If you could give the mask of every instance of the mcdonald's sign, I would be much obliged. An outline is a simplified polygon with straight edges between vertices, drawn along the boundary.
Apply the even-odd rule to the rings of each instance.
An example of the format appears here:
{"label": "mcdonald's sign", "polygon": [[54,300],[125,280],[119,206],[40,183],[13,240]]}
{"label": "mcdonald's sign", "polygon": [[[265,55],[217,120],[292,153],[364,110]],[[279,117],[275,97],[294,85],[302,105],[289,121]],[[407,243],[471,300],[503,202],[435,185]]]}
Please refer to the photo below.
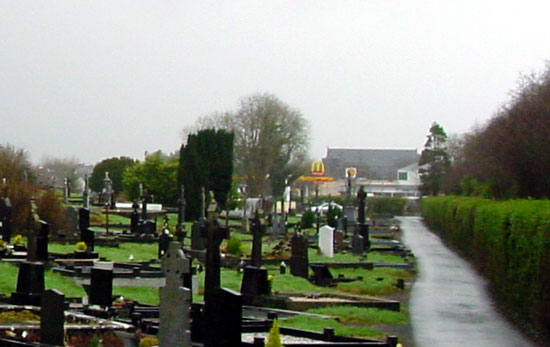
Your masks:
{"label": "mcdonald's sign", "polygon": [[320,176],[325,176],[325,168],[323,162],[319,161],[320,162],[313,162],[311,165],[311,175],[313,176],[322,177]]}
{"label": "mcdonald's sign", "polygon": [[353,167],[350,167],[345,169],[346,177],[349,178],[355,178],[357,174],[357,169]]}

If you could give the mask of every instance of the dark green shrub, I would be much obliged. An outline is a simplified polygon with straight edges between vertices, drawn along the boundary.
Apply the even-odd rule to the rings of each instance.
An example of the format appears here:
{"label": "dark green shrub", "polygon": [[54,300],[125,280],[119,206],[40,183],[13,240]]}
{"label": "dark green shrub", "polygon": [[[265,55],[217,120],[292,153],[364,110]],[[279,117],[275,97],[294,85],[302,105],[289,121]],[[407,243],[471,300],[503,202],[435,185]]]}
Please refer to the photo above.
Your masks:
{"label": "dark green shrub", "polygon": [[403,215],[405,205],[407,201],[403,198],[393,197],[371,197],[367,199],[367,203],[369,214],[401,215]]}
{"label": "dark green shrub", "polygon": [[327,212],[326,219],[327,217],[327,224],[333,228],[337,226],[337,222],[338,218],[342,217],[342,213],[341,209],[335,206],[330,206]]}
{"label": "dark green shrub", "polygon": [[226,249],[227,253],[235,255],[241,255],[243,251],[242,248],[242,243],[240,239],[233,237],[231,237],[227,242],[227,244]]}
{"label": "dark green shrub", "polygon": [[305,229],[312,228],[315,220],[315,214],[314,212],[310,210],[306,210],[303,214],[301,220],[300,225],[302,229]]}

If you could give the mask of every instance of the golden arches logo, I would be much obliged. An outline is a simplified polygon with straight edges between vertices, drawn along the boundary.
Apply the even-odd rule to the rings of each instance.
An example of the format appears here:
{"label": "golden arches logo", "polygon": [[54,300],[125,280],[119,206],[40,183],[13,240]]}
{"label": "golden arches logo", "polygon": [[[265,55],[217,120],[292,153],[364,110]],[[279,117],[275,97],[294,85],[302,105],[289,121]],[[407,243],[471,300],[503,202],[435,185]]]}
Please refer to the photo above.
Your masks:
{"label": "golden arches logo", "polygon": [[323,162],[313,162],[311,165],[311,174],[314,176],[324,176],[325,174],[325,168]]}

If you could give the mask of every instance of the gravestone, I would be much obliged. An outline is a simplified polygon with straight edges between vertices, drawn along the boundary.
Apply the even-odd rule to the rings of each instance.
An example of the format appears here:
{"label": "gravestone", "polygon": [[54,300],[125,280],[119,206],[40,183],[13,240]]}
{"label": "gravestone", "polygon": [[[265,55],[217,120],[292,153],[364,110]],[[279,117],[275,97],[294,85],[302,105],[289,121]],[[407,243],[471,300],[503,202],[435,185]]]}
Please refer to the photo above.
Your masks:
{"label": "gravestone", "polygon": [[334,254],[334,230],[332,227],[325,225],[320,229],[319,234],[318,246],[322,254],[328,257],[333,258]]}
{"label": "gravestone", "polygon": [[89,181],[88,174],[85,174],[84,177],[84,186],[82,194],[83,198],[83,207],[85,208],[89,208],[90,204],[90,198]]}
{"label": "gravestone", "polygon": [[206,267],[204,295],[206,301],[206,297],[220,287],[220,269],[221,265],[220,250],[220,245],[223,240],[229,238],[229,228],[220,225],[215,217],[214,217],[201,221],[201,235],[205,241],[206,249]]}
{"label": "gravestone", "polygon": [[205,243],[201,235],[201,222],[196,222],[192,224],[191,231],[191,249],[196,250],[204,250],[205,248]]}
{"label": "gravestone", "polygon": [[105,269],[93,267],[91,270],[90,284],[89,301],[89,305],[98,305],[106,307],[110,307],[112,304],[113,271],[112,269]]}
{"label": "gravestone", "polygon": [[56,346],[64,346],[64,319],[65,321],[64,312],[65,304],[64,302],[65,298],[64,294],[54,289],[52,290],[47,290],[42,294],[40,318],[40,340],[41,344]]}
{"label": "gravestone", "polygon": [[352,239],[352,255],[357,256],[363,256],[365,251],[363,236],[362,236],[357,232],[355,232]]}
{"label": "gravestone", "polygon": [[177,242],[171,242],[166,254],[162,257],[162,269],[166,278],[166,284],[160,290],[159,340],[161,346],[191,346],[190,322],[189,318],[191,302],[191,289],[183,286],[183,276],[190,273],[190,260],[186,258],[181,248],[181,243]]}
{"label": "gravestone", "polygon": [[11,225],[12,207],[10,199],[8,197],[0,198],[0,227],[2,240],[8,243],[10,243],[12,230]]}
{"label": "gravestone", "polygon": [[133,210],[130,217],[131,222],[130,226],[130,230],[132,234],[137,234],[140,221],[140,215],[138,211],[137,212],[138,205],[135,201],[133,205]]}
{"label": "gravestone", "polygon": [[28,240],[28,245],[27,260],[32,261],[48,261],[48,241],[49,225],[44,221],[40,220],[38,224],[40,229],[37,233],[33,231]]}
{"label": "gravestone", "polygon": [[[268,295],[270,291],[268,279],[268,272],[266,268],[251,266],[245,266],[243,270],[243,275],[241,287],[241,294],[246,295],[252,297],[259,295]],[[246,300],[248,305],[249,300]]]}
{"label": "gravestone", "polygon": [[331,286],[333,283],[333,277],[329,270],[327,265],[323,264],[313,264],[310,266],[314,273],[312,279],[313,283],[318,286],[322,286],[324,287]]}
{"label": "gravestone", "polygon": [[165,226],[162,231],[159,237],[158,252],[158,257],[159,259],[163,257],[168,250],[171,242],[172,240],[172,236],[170,233],[169,229]]}
{"label": "gravestone", "polygon": [[266,228],[266,224],[264,219],[260,210],[256,210],[254,218],[251,223],[251,232],[253,236],[253,241],[251,258],[251,262],[252,266],[259,267],[261,266],[262,248],[262,237],[265,233]]}
{"label": "gravestone", "polygon": [[[79,229],[79,212],[77,208],[73,206],[67,206],[66,210],[66,214],[69,225],[69,230],[71,237],[77,229],[78,231]],[[60,236],[59,232],[57,235]]]}
{"label": "gravestone", "polygon": [[177,202],[178,210],[178,216],[175,235],[178,241],[183,243],[185,236],[185,195],[184,185],[180,185],[180,197]]}
{"label": "gravestone", "polygon": [[95,235],[94,231],[89,228],[85,228],[87,229],[81,230],[81,241],[85,242],[87,247],[86,250],[88,253],[94,251],[95,241]]}
{"label": "gravestone", "polygon": [[300,234],[296,233],[291,239],[291,256],[289,261],[290,269],[290,273],[295,276],[297,276],[308,279],[309,262],[308,257],[308,242],[306,237]]}
{"label": "gravestone", "polygon": [[80,208],[78,212],[78,228],[81,232],[84,230],[88,229],[90,226],[90,209],[88,208]]}
{"label": "gravestone", "polygon": [[362,186],[361,186],[357,194],[358,210],[358,223],[356,227],[357,233],[363,237],[363,248],[367,251],[370,247],[369,234],[368,225],[365,220],[366,204],[366,197],[367,195]]}
{"label": "gravestone", "polygon": [[335,244],[335,251],[338,252],[342,252],[345,250],[344,237],[344,232],[341,230],[337,230],[334,232]]}
{"label": "gravestone", "polygon": [[11,303],[15,305],[27,305],[40,306],[41,296],[44,290],[44,264],[37,262],[24,261],[20,263],[19,268],[17,282],[16,292],[11,294]]}
{"label": "gravestone", "polygon": [[205,347],[230,347],[241,346],[242,312],[242,296],[234,291],[224,288],[218,288],[213,290],[207,301],[205,297],[205,330],[206,334]]}

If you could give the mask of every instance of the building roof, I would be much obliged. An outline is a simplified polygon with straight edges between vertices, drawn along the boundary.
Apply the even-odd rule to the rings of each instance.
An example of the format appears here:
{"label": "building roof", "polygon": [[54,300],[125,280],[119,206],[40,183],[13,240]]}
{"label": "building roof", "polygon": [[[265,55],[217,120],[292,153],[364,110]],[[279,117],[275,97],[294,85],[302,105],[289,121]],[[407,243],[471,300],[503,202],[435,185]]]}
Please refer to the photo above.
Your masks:
{"label": "building roof", "polygon": [[345,174],[345,167],[356,167],[358,171],[358,177],[365,177],[369,179],[387,179],[391,180],[395,178],[397,170],[404,167],[418,162],[419,155],[416,149],[378,149],[356,148],[327,148],[327,154],[323,161],[327,175],[338,178],[343,178]]}

